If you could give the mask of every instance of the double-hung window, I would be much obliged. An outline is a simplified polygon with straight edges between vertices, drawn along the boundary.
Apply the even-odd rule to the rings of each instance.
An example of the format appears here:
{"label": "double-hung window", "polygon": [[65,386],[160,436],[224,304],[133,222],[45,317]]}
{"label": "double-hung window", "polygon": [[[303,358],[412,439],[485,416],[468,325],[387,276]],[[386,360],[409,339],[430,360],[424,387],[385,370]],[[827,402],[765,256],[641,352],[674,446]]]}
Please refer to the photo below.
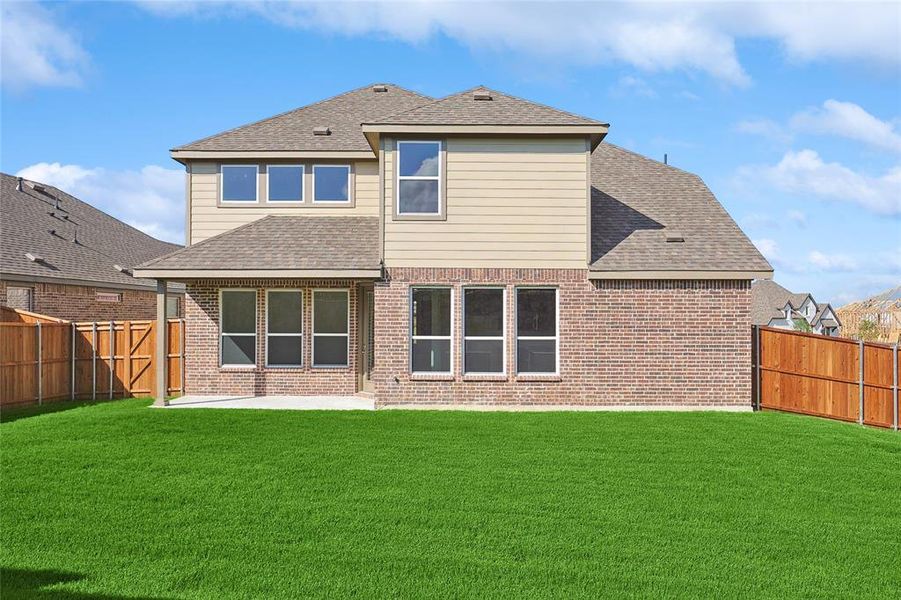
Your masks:
{"label": "double-hung window", "polygon": [[349,339],[349,292],[345,290],[313,290],[313,367],[348,367]]}
{"label": "double-hung window", "polygon": [[397,215],[441,215],[441,141],[398,141],[397,148],[398,175],[397,180]]}
{"label": "double-hung window", "polygon": [[267,165],[267,202],[273,203],[282,202],[303,202],[304,180],[304,165]]}
{"label": "double-hung window", "polygon": [[452,352],[451,348],[452,316],[452,290],[447,288],[421,287],[411,289],[411,369],[413,373],[441,373],[448,374],[452,372]]}
{"label": "double-hung window", "polygon": [[313,165],[313,203],[350,203],[350,165]]}
{"label": "double-hung window", "polygon": [[302,294],[301,290],[271,290],[267,292],[266,312],[266,365],[272,367],[297,367],[302,365],[302,309],[303,305]]}
{"label": "double-hung window", "polygon": [[517,372],[521,374],[555,374],[558,370],[558,290],[554,288],[517,288],[516,293],[517,355]]}
{"label": "double-hung window", "polygon": [[221,165],[220,201],[226,203],[257,202],[258,178],[258,165]]}
{"label": "double-hung window", "polygon": [[220,365],[226,367],[253,367],[256,363],[255,357],[256,345],[256,302],[257,294],[255,290],[222,290],[220,297]]}
{"label": "double-hung window", "polygon": [[505,292],[503,288],[482,288],[465,288],[463,292],[464,336],[464,373],[501,374],[505,372],[505,309]]}

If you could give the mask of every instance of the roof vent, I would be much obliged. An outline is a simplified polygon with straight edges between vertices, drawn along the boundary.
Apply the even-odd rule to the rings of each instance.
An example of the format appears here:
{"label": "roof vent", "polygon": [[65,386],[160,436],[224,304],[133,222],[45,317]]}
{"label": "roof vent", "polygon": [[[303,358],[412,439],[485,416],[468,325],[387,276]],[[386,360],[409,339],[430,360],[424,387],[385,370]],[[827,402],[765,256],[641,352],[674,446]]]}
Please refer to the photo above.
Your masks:
{"label": "roof vent", "polygon": [[489,101],[493,99],[490,92],[486,90],[478,90],[473,93],[473,99],[476,101]]}
{"label": "roof vent", "polygon": [[117,264],[114,264],[113,266],[115,270],[124,274],[127,275],[131,276],[132,272],[127,268]]}
{"label": "roof vent", "polygon": [[41,193],[47,194],[46,188],[42,185],[28,180],[24,180],[25,185],[30,188]]}
{"label": "roof vent", "polygon": [[378,84],[373,86],[372,89],[373,92],[380,93],[387,92],[388,90],[387,85],[382,84]]}
{"label": "roof vent", "polygon": [[23,177],[18,177],[17,180],[16,191],[21,193],[22,189]]}
{"label": "roof vent", "polygon": [[36,263],[42,263],[44,262],[44,258],[38,255],[30,253],[25,253],[25,257],[29,260]]}
{"label": "roof vent", "polygon": [[331,134],[330,128],[326,126],[321,126],[313,128],[313,134],[317,136],[327,136]]}
{"label": "roof vent", "polygon": [[665,231],[665,238],[667,243],[673,243],[684,242],[684,236],[680,232],[676,231]]}

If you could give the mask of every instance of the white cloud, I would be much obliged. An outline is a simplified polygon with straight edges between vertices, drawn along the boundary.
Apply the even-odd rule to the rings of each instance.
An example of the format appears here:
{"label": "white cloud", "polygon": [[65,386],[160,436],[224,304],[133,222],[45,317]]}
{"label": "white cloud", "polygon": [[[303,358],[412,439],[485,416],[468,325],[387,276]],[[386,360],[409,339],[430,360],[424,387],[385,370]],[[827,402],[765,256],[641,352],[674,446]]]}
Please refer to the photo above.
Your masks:
{"label": "white cloud", "polygon": [[775,240],[767,238],[752,240],[752,242],[766,259],[772,263],[775,264],[781,261],[782,259],[778,244]]}
{"label": "white cloud", "polygon": [[735,130],[741,133],[760,136],[772,140],[781,144],[785,144],[791,142],[792,136],[785,128],[774,121],[769,119],[750,119],[738,122],[735,126]]}
{"label": "white cloud", "polygon": [[55,21],[52,13],[35,2],[14,1],[0,3],[0,27],[2,31],[0,38],[0,58],[2,65],[0,72],[0,82],[5,87],[18,91],[37,86],[79,86],[89,62],[88,55],[71,33],[61,28]]}
{"label": "white cloud", "polygon": [[790,61],[837,59],[895,67],[900,64],[898,6],[891,3],[844,4],[840,3],[807,3],[787,6],[779,3],[685,3],[679,2],[555,3],[473,2],[371,2],[329,3],[257,1],[253,2],[144,1],[139,3],[154,14],[169,16],[256,15],[286,27],[350,35],[384,35],[417,44],[441,33],[476,50],[508,50],[571,64],[625,63],[646,72],[685,70],[706,74],[729,85],[746,86],[751,80],[739,61],[735,47],[737,39],[769,39],[781,45]]}
{"label": "white cloud", "polygon": [[801,132],[836,135],[862,142],[880,149],[901,153],[901,134],[894,123],[881,120],[869,113],[857,104],[828,99],[818,108],[810,108],[793,116],[789,124],[793,130]]}
{"label": "white cloud", "polygon": [[837,162],[824,162],[815,150],[806,149],[796,152],[791,150],[785,154],[779,163],[773,166],[748,166],[738,169],[738,181],[758,187],[761,181],[781,190],[800,195],[853,203],[871,212],[886,215],[901,215],[901,166],[897,166],[880,176],[871,176],[851,169]]}
{"label": "white cloud", "polygon": [[137,170],[112,170],[101,168],[88,168],[78,165],[42,162],[24,168],[16,174],[27,179],[52,185],[155,237],[177,243],[184,243],[184,171],[149,165]]}
{"label": "white cloud", "polygon": [[858,269],[858,264],[855,259],[847,255],[838,253],[836,254],[826,254],[815,249],[808,254],[808,261],[815,267],[824,271],[853,271]]}
{"label": "white cloud", "polygon": [[807,216],[804,212],[797,210],[790,210],[787,214],[787,218],[792,222],[802,227],[807,224]]}
{"label": "white cloud", "polygon": [[642,78],[627,75],[620,78],[610,89],[610,94],[615,97],[622,97],[635,96],[649,98],[653,98],[657,96],[656,91]]}

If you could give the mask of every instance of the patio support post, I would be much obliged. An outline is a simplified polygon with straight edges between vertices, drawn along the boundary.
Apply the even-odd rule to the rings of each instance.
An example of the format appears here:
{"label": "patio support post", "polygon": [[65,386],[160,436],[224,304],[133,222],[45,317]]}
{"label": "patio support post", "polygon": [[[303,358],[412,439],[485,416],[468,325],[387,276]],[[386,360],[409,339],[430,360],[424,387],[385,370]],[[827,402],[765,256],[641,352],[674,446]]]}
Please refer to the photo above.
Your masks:
{"label": "patio support post", "polygon": [[157,283],[156,347],[155,351],[156,373],[156,396],[153,406],[163,407],[168,405],[167,395],[168,369],[167,359],[168,349],[168,342],[167,338],[168,330],[166,315],[166,304],[167,284],[166,280],[159,279]]}

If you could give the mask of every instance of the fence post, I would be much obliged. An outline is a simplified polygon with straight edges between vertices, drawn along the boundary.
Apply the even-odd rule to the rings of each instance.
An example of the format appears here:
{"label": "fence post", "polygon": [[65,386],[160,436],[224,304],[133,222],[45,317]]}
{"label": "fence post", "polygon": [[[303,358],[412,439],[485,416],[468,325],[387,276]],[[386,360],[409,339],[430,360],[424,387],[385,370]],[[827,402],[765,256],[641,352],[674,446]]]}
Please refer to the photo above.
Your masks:
{"label": "fence post", "polygon": [[760,327],[756,325],[754,326],[755,336],[755,370],[756,386],[755,390],[756,410],[761,411],[761,383],[762,379],[761,374],[761,358],[760,335]]}
{"label": "fence post", "polygon": [[76,383],[75,379],[76,367],[76,326],[75,322],[71,322],[71,346],[70,350],[71,354],[70,390],[70,400],[75,400],[76,390]]}
{"label": "fence post", "polygon": [[181,394],[182,396],[186,395],[185,386],[185,320],[180,318],[179,322],[180,338],[180,378]]}
{"label": "fence post", "polygon": [[37,395],[38,405],[42,405],[42,337],[41,322],[37,320],[36,324],[37,346]]}
{"label": "fence post", "polygon": [[123,337],[126,345],[123,351],[123,395],[127,397],[131,397],[132,369],[132,348],[131,321],[123,321]]}
{"label": "fence post", "polygon": [[858,422],[862,425],[864,421],[864,358],[865,349],[863,341],[859,341],[859,415]]}
{"label": "fence post", "polygon": [[92,321],[92,400],[96,400],[97,382],[97,370],[96,366],[97,358],[97,323]]}
{"label": "fence post", "polygon": [[898,432],[899,426],[899,401],[898,396],[899,384],[898,375],[899,377],[898,368],[898,344],[896,343],[893,347],[893,429]]}
{"label": "fence post", "polygon": [[109,321],[110,341],[109,343],[110,347],[110,368],[109,385],[108,398],[111,400],[113,396],[115,362],[115,325],[113,320]]}

